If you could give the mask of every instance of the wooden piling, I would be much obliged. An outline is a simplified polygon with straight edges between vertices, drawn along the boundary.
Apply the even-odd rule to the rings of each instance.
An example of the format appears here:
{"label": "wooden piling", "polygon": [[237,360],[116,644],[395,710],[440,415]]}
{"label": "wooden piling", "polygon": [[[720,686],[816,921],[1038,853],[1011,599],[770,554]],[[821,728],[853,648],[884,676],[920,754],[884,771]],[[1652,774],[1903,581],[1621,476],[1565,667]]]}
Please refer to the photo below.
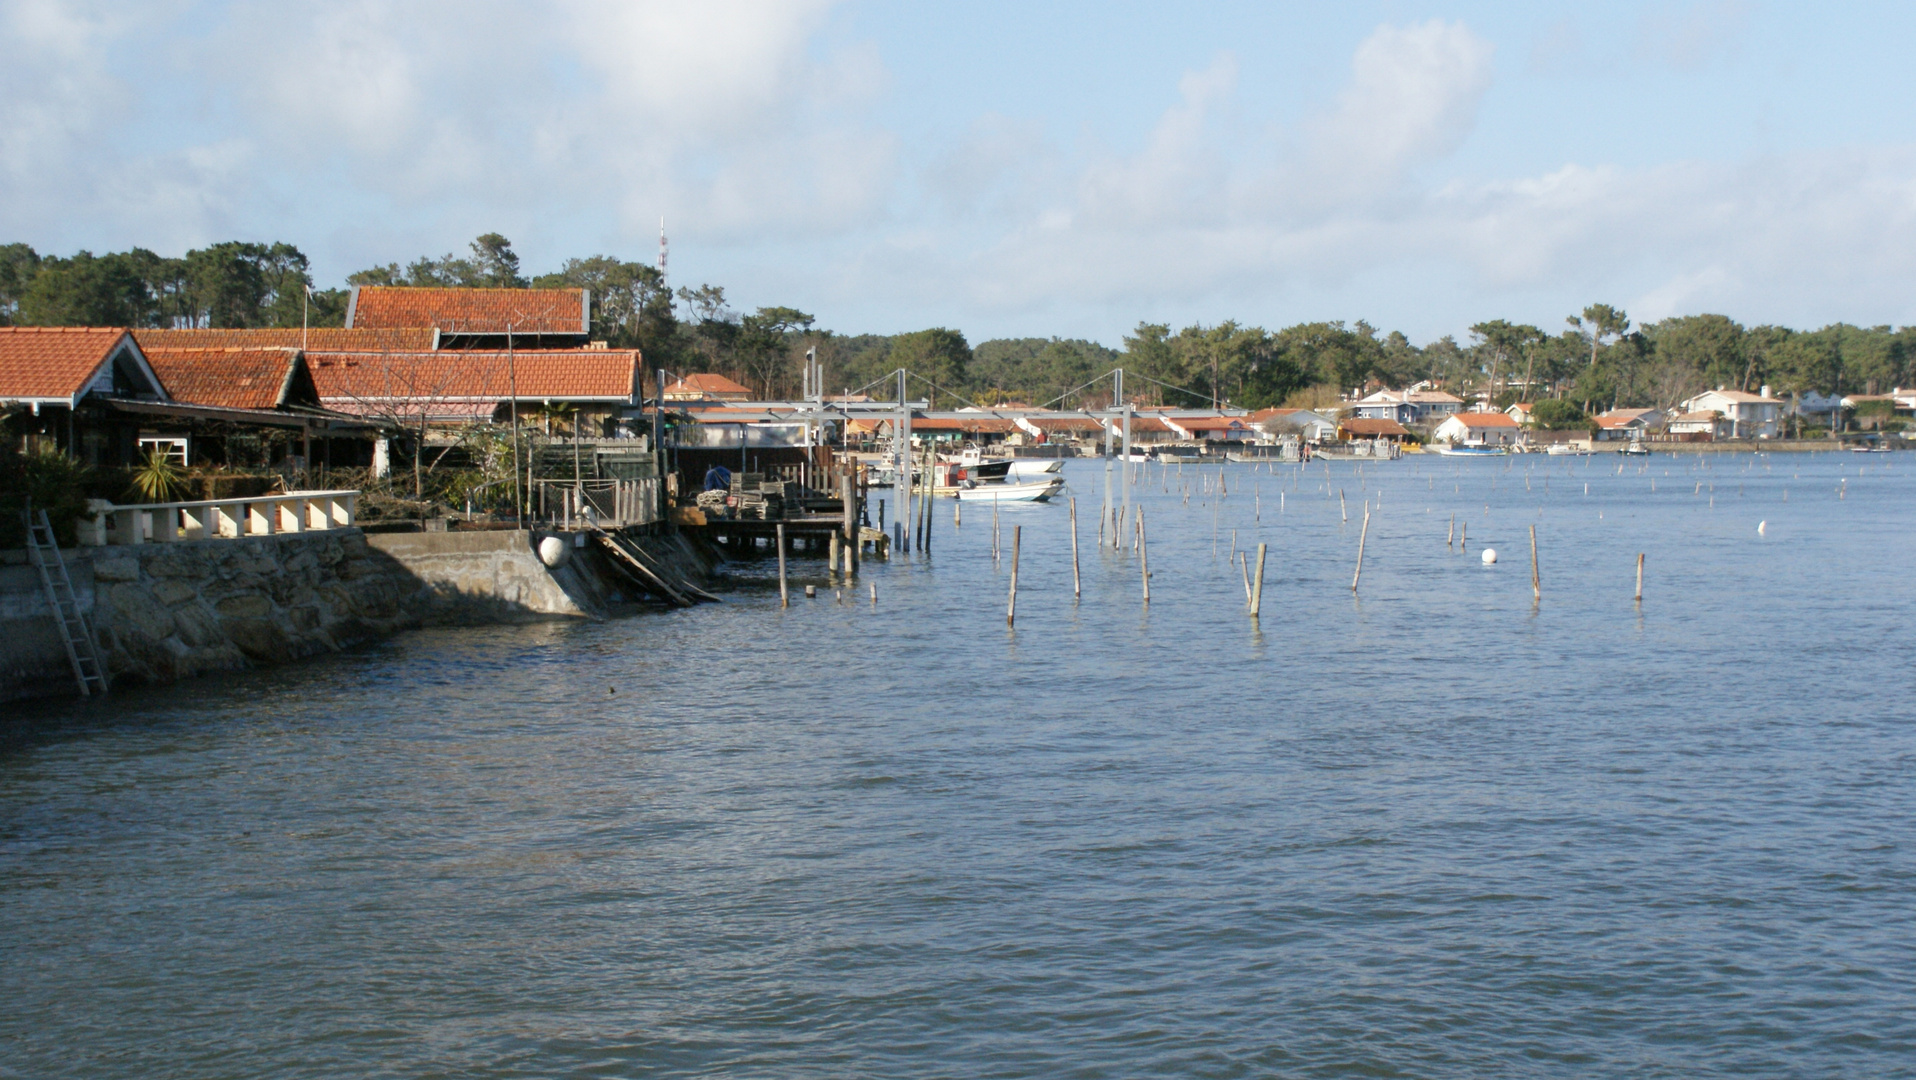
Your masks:
{"label": "wooden piling", "polygon": [[1233,562],[1240,565],[1242,584],[1246,599],[1247,609],[1250,603],[1252,590],[1249,578],[1248,559],[1248,551],[1240,558],[1234,557]]}
{"label": "wooden piling", "polygon": [[857,559],[858,537],[856,490],[853,476],[848,472],[841,475],[839,485],[842,504],[842,520],[843,540],[848,553],[844,563],[848,581],[854,571]]}
{"label": "wooden piling", "polygon": [[1014,535],[1007,615],[1007,627],[1015,625],[1015,614],[1018,584],[1019,557],[1021,542],[1021,526],[1014,526]]}
{"label": "wooden piling", "polygon": [[778,550],[778,576],[781,607],[789,607],[789,594],[788,589],[785,527],[782,522],[775,526],[776,541]]}
{"label": "wooden piling", "polygon": [[1639,553],[1636,560],[1636,576],[1635,603],[1640,606],[1642,601],[1643,587],[1644,553]]}
{"label": "wooden piling", "polygon": [[1258,549],[1258,566],[1254,577],[1251,604],[1251,618],[1256,619],[1259,615],[1261,604],[1261,595],[1264,576],[1267,545],[1259,542]]}
{"label": "wooden piling", "polygon": [[1143,510],[1140,506],[1135,519],[1136,527],[1136,536],[1139,550],[1144,604],[1148,606],[1150,599],[1150,573],[1148,569],[1148,551]]}
{"label": "wooden piling", "polygon": [[1081,598],[1081,587],[1079,549],[1075,497],[1069,499],[1072,561],[1073,567],[1074,598]]}
{"label": "wooden piling", "polygon": [[1344,489],[1339,488],[1340,513],[1344,524],[1348,522],[1347,504],[1345,498]]}
{"label": "wooden piling", "polygon": [[1536,526],[1530,525],[1529,530],[1532,564],[1533,602],[1540,602],[1541,597],[1536,535]]}
{"label": "wooden piling", "polygon": [[1456,531],[1456,520],[1454,514],[1450,517],[1449,527],[1447,533],[1447,549],[1454,549],[1455,545]]}
{"label": "wooden piling", "polygon": [[1467,552],[1467,521],[1460,526],[1459,541],[1459,547],[1458,549],[1460,553]]}
{"label": "wooden piling", "polygon": [[1357,593],[1360,580],[1370,513],[1366,509],[1360,533],[1360,541],[1352,587],[1353,594]]}

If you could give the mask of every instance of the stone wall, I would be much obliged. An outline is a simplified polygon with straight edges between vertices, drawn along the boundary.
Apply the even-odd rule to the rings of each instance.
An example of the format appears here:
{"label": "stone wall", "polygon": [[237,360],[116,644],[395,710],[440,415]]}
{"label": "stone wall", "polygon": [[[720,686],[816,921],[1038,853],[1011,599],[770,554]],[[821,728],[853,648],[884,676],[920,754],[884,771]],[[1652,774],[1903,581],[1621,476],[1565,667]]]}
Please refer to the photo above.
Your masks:
{"label": "stone wall", "polygon": [[113,676],[162,683],[202,673],[284,662],[361,643],[421,622],[404,602],[417,586],[401,566],[375,553],[357,529],[101,550],[91,558],[98,630]]}
{"label": "stone wall", "polygon": [[[280,663],[348,647],[420,625],[464,625],[595,617],[636,608],[632,584],[606,564],[603,552],[574,535],[508,531],[364,535],[359,529],[64,551],[81,610],[94,619],[113,679],[158,684],[198,675]],[[76,694],[71,668],[35,569],[17,552],[0,553],[0,700]],[[709,557],[679,536],[656,536],[640,539],[661,563],[701,579],[713,567]],[[539,541],[555,534],[565,545],[557,566],[547,566],[538,553]]]}

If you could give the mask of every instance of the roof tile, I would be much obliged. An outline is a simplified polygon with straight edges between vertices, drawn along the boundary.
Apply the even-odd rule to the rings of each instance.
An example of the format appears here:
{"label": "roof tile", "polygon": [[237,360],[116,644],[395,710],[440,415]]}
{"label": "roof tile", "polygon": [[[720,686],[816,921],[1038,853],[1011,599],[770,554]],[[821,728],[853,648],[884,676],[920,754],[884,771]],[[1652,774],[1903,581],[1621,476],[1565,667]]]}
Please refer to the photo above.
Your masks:
{"label": "roof tile", "polygon": [[71,399],[80,392],[128,331],[120,328],[61,327],[0,327],[0,399]]}
{"label": "roof tile", "polygon": [[383,286],[361,286],[356,288],[349,326],[355,329],[432,327],[449,334],[532,334],[581,335],[588,333],[589,306],[586,289],[427,288]]}

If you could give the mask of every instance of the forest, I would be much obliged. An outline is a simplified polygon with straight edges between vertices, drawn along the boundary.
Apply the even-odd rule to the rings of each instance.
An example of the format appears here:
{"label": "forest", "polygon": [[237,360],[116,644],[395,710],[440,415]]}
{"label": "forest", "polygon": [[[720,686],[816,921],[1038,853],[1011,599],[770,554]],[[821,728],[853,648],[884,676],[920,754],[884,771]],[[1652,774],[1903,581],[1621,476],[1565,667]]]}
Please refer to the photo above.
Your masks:
{"label": "forest", "polygon": [[[925,378],[911,392],[931,396],[935,407],[1008,404],[1073,408],[1108,404],[1110,383],[1093,381],[1116,365],[1126,368],[1128,393],[1164,405],[1330,406],[1342,392],[1433,381],[1454,392],[1491,389],[1498,402],[1559,399],[1582,413],[1617,406],[1668,406],[1715,385],[1776,393],[1873,394],[1916,383],[1916,327],[1831,325],[1809,331],[1774,325],[1745,326],[1721,314],[1684,315],[1636,325],[1622,309],[1593,303],[1552,329],[1491,318],[1474,323],[1462,343],[1449,336],[1421,346],[1360,319],[1301,323],[1274,330],[1230,320],[1207,326],[1140,322],[1117,348],[1084,340],[1052,338],[992,339],[973,344],[957,329],[938,327],[891,335],[839,333],[819,326],[814,316],[786,305],[737,310],[720,284],[673,288],[657,267],[606,255],[572,258],[546,273],[528,274],[507,238],[492,232],[474,239],[468,251],[369,268],[348,276],[349,285],[584,287],[593,294],[593,338],[643,351],[648,369],[721,371],[772,399],[797,395],[805,351],[816,348],[830,390],[890,394],[884,376],[902,366]],[[291,244],[231,241],[168,257],[137,247],[113,254],[43,255],[22,242],[0,246],[0,325],[97,325],[143,327],[281,327],[342,325],[349,291],[344,287],[314,289],[307,257]]]}

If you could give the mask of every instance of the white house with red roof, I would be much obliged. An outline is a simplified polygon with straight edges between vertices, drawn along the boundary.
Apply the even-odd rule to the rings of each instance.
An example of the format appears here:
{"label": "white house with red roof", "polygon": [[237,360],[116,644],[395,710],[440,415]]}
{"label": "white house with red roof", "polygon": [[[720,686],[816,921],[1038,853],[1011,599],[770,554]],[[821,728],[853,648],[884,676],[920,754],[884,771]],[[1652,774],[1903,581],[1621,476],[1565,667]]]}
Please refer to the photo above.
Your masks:
{"label": "white house with red roof", "polygon": [[1469,412],[1452,414],[1436,427],[1432,436],[1435,441],[1470,446],[1507,446],[1517,442],[1522,428],[1516,419],[1504,412]]}
{"label": "white house with red roof", "polygon": [[[1681,403],[1681,410],[1688,414],[1715,413],[1727,422],[1727,429],[1720,433],[1723,438],[1774,438],[1779,432],[1784,402],[1771,396],[1769,386],[1763,386],[1760,395],[1720,388],[1704,392]],[[1673,420],[1672,431],[1677,430]]]}

